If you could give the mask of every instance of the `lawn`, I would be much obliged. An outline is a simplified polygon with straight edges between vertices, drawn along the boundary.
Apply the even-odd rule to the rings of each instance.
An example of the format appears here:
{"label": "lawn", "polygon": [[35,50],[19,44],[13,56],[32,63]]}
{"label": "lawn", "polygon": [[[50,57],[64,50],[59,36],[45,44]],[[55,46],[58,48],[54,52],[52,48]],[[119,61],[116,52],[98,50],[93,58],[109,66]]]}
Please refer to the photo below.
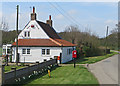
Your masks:
{"label": "lawn", "polygon": [[11,71],[11,67],[16,67],[16,69],[19,69],[24,67],[26,66],[5,66],[5,72],[7,72]]}
{"label": "lawn", "polygon": [[81,66],[76,66],[76,68],[75,68],[72,66],[61,66],[63,67],[58,67],[54,70],[51,72],[51,78],[48,77],[48,74],[45,75],[37,79],[33,80],[30,81],[32,82],[27,83],[25,86],[33,84],[97,84],[97,86],[98,86],[98,82],[97,79],[93,76],[94,75],[90,73],[85,67]]}
{"label": "lawn", "polygon": [[[91,64],[97,62],[112,56],[119,53],[111,51],[111,53],[103,56],[102,56],[88,57],[80,58],[76,59],[76,63],[79,64],[88,64],[86,63]],[[66,64],[73,64],[73,61],[69,62]]]}

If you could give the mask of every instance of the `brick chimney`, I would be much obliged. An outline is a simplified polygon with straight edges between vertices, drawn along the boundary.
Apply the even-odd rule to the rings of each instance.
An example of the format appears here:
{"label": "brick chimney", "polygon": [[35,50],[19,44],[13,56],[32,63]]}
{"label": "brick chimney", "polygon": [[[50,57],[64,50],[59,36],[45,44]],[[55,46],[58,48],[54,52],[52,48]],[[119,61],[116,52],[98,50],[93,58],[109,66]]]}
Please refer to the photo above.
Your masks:
{"label": "brick chimney", "polygon": [[31,13],[31,20],[36,20],[36,18],[35,7],[33,7],[33,13]]}
{"label": "brick chimney", "polygon": [[50,25],[52,28],[52,24],[51,15],[49,15],[49,20],[46,20],[46,23]]}

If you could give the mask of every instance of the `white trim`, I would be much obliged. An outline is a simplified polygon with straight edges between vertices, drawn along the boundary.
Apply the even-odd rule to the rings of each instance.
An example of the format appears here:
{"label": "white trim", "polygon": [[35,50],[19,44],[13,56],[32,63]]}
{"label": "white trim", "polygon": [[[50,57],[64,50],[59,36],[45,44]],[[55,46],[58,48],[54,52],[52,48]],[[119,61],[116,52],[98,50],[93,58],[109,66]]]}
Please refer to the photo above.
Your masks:
{"label": "white trim", "polygon": [[[22,48],[22,56],[32,56],[31,53],[31,49],[30,48]],[[30,49],[30,54],[27,54],[27,50],[28,49]],[[23,49],[25,49],[26,50],[24,55],[23,53]]]}
{"label": "white trim", "polygon": [[[47,49],[51,50],[50,51],[52,50],[49,49],[51,48],[42,48],[41,50],[41,56],[42,56],[46,57],[44,56],[48,57],[51,56],[51,51],[50,54],[48,56],[47,53]],[[42,55],[42,50],[43,49],[45,49],[45,55]]]}

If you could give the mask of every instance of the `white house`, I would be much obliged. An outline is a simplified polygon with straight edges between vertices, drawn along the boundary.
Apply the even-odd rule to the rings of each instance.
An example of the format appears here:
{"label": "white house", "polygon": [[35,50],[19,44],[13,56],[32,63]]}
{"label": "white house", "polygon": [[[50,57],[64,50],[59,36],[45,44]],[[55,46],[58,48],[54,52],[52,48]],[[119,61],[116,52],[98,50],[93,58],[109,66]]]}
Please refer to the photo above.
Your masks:
{"label": "white house", "polygon": [[[46,23],[36,20],[36,16],[35,9],[33,6],[33,13],[31,13],[31,19],[21,32],[18,37],[18,48],[19,58],[19,62],[35,62],[37,61],[42,62],[45,60],[43,59],[50,60],[50,58],[54,58],[55,57],[60,56],[60,59],[61,63],[64,63],[69,61],[72,60],[72,50],[76,48],[75,47],[76,45],[64,40],[58,35],[54,29],[53,30],[51,16],[49,16],[49,20],[46,21]],[[15,62],[16,60],[16,43],[15,41],[12,45],[12,61]]]}
{"label": "white house", "polygon": [[2,47],[3,51],[2,49],[2,55],[11,55],[11,48],[12,44],[5,44],[7,45],[3,45]]}

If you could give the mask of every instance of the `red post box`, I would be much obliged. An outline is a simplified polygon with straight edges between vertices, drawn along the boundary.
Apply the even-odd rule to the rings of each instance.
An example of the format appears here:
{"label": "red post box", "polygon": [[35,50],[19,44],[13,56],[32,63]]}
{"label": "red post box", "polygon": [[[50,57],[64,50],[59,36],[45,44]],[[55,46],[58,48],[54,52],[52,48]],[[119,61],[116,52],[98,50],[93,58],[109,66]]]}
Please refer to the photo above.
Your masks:
{"label": "red post box", "polygon": [[73,58],[77,58],[77,51],[75,50],[73,51],[72,52],[72,56]]}
{"label": "red post box", "polygon": [[57,60],[60,60],[60,56],[59,57],[58,55]]}

